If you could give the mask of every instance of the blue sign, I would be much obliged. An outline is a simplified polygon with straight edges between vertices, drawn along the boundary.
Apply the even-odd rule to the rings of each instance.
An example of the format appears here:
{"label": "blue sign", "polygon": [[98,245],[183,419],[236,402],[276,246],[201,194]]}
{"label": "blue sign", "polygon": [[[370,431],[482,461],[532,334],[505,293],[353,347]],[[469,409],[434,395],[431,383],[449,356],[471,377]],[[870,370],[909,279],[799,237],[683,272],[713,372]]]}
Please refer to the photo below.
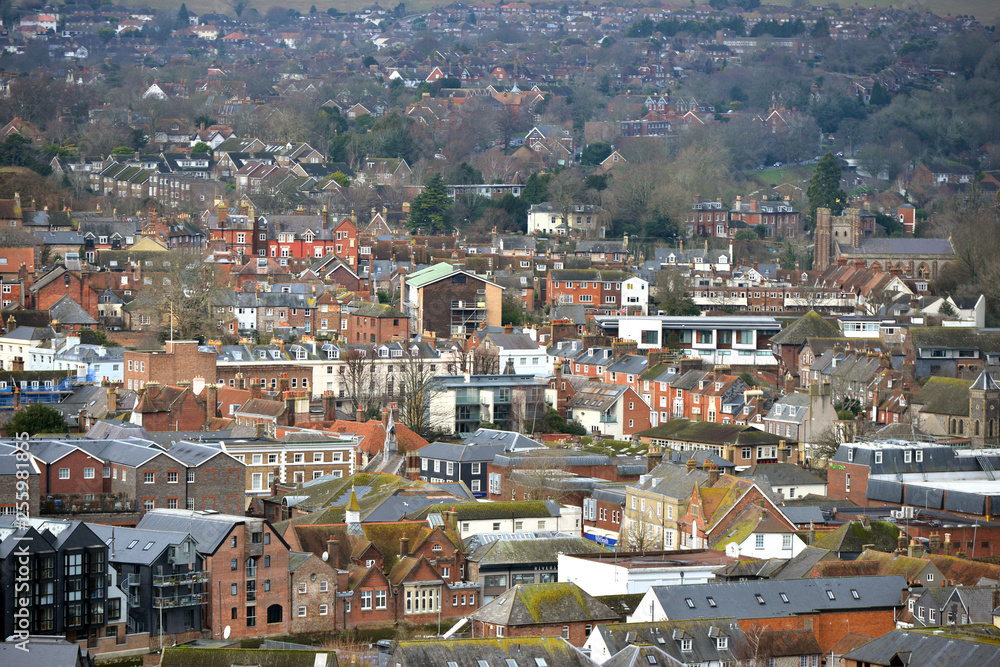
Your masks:
{"label": "blue sign", "polygon": [[584,536],[588,539],[604,546],[608,547],[612,547],[616,545],[618,540],[613,538],[608,537],[591,533],[585,533]]}

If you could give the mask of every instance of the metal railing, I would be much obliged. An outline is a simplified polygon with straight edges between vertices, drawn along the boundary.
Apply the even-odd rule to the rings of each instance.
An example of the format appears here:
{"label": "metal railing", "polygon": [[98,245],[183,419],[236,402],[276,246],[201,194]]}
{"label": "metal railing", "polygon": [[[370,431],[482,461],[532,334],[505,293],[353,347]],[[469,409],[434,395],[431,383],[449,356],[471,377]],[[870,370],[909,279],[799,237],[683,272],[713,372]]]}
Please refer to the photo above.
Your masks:
{"label": "metal railing", "polygon": [[191,594],[172,596],[165,596],[153,597],[152,602],[155,609],[173,608],[200,605],[206,601],[206,595],[202,593],[193,593]]}
{"label": "metal railing", "polygon": [[154,575],[153,580],[153,586],[158,587],[189,585],[209,582],[209,576],[207,572],[203,571],[189,571],[172,574],[162,575]]}

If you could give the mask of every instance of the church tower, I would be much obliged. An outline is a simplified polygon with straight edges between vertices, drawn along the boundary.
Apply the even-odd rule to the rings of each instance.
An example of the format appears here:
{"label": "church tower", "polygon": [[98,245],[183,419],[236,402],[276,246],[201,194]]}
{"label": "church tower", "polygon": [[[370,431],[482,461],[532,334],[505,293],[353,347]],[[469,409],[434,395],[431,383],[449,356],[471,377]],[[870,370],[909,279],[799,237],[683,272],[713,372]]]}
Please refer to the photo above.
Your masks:
{"label": "church tower", "polygon": [[985,368],[970,388],[969,397],[969,427],[968,432],[971,437],[973,447],[991,447],[1000,445],[1000,387]]}
{"label": "church tower", "polygon": [[832,235],[831,231],[832,223],[832,216],[830,208],[818,208],[816,212],[816,226],[814,232],[814,261],[813,268],[818,271],[825,271],[832,264]]}

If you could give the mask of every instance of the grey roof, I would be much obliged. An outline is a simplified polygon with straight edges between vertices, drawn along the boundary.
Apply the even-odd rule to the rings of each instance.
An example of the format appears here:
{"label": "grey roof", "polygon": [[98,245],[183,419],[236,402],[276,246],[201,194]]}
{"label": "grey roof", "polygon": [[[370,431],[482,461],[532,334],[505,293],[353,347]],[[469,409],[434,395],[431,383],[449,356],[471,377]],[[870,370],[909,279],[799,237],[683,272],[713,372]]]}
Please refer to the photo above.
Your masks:
{"label": "grey roof", "polygon": [[602,663],[602,667],[681,667],[687,663],[673,657],[657,646],[651,645],[629,645]]}
{"label": "grey roof", "polygon": [[782,397],[773,403],[764,419],[776,420],[790,423],[801,424],[807,419],[812,398],[807,394],[792,393]]}
{"label": "grey roof", "polygon": [[86,667],[92,664],[90,654],[78,644],[69,642],[63,636],[51,636],[31,635],[27,641],[27,650],[19,646],[20,640],[14,641],[0,642],[0,663],[7,667],[37,667],[42,664],[48,667]]}
{"label": "grey roof", "polygon": [[[197,443],[184,440],[174,444],[169,450],[169,454],[186,464],[190,466],[198,466],[207,461],[218,454],[223,453],[221,447],[210,444]],[[227,464],[231,466],[243,466],[237,461],[231,457]]]}
{"label": "grey roof", "polygon": [[607,368],[609,372],[621,373],[639,375],[647,369],[648,365],[648,357],[633,355],[624,355],[618,359]]}
{"label": "grey roof", "polygon": [[561,537],[537,538],[530,540],[516,540],[506,539],[493,541],[481,546],[468,556],[468,560],[479,563],[480,567],[499,566],[512,566],[526,564],[556,563],[560,554],[581,554],[602,553],[607,551],[595,542],[579,536]]}
{"label": "grey roof", "polygon": [[636,482],[634,486],[639,489],[648,490],[668,498],[683,499],[688,499],[691,495],[695,486],[703,484],[708,481],[708,473],[698,470],[689,470],[684,466],[663,463],[655,467],[643,482]]}
{"label": "grey roof", "polygon": [[213,554],[236,525],[244,524],[249,518],[206,511],[184,510],[155,509],[144,514],[137,526],[137,528],[167,531],[188,531],[197,541],[199,552],[209,555]]}
{"label": "grey roof", "polygon": [[836,554],[829,550],[808,546],[794,557],[778,572],[773,575],[774,579],[784,580],[791,579],[800,579],[810,572],[817,563],[824,560],[832,559],[836,559]]}
{"label": "grey roof", "polygon": [[884,255],[888,254],[899,255],[954,255],[954,249],[949,239],[923,238],[873,238],[864,240],[858,248],[844,245],[840,246],[842,254],[851,255]]}
{"label": "grey roof", "polygon": [[165,531],[96,524],[87,524],[92,531],[109,546],[109,561],[113,563],[144,564],[148,565],[155,561],[169,546],[178,546],[190,537],[187,531]]}
{"label": "grey roof", "polygon": [[[736,618],[713,616],[713,618],[696,620],[602,624],[594,630],[600,634],[609,654],[614,655],[630,645],[653,645],[684,664],[713,664],[734,662],[738,657],[735,652],[743,640],[743,634]],[[716,638],[723,635],[729,638],[727,649],[718,650]],[[682,653],[680,644],[683,639],[691,640],[691,650]]]}
{"label": "grey roof", "polygon": [[[861,580],[850,578],[825,578],[790,580],[765,580],[691,585],[653,586],[648,593],[656,597],[668,620],[679,620],[721,616],[730,616],[740,619],[769,618],[809,614],[824,611],[893,608],[901,607],[901,591],[907,588],[905,576],[868,576]],[[715,601],[714,608],[708,601],[709,597]]]}
{"label": "grey roof", "polygon": [[98,323],[95,319],[81,307],[68,295],[65,295],[49,308],[49,312],[52,319],[64,324],[85,325],[92,325]]}
{"label": "grey roof", "polygon": [[38,340],[51,339],[56,337],[55,332],[49,327],[38,327],[18,326],[12,331],[4,335],[3,338],[29,341]]}
{"label": "grey roof", "polygon": [[469,615],[471,619],[483,622],[506,626],[515,626],[519,627],[559,623],[606,621],[619,620],[619,615],[572,582],[517,585]]}
{"label": "grey roof", "polygon": [[1000,391],[1000,387],[990,374],[988,369],[984,369],[976,380],[969,389],[984,391]]}
{"label": "grey roof", "polygon": [[421,459],[430,459],[457,462],[491,462],[496,454],[507,451],[507,446],[503,444],[483,444],[475,445],[453,444],[438,442],[433,442],[420,449],[418,454]]}
{"label": "grey roof", "polygon": [[776,463],[772,464],[756,464],[738,473],[739,477],[765,477],[772,486],[807,485],[815,485],[826,484],[823,480],[794,464],[784,463]]}
{"label": "grey roof", "polygon": [[[11,451],[0,452],[0,476],[15,475],[24,468],[24,463],[18,461],[15,454]],[[27,471],[29,475],[38,475],[39,471],[34,461],[29,460]]]}
{"label": "grey roof", "polygon": [[[1000,664],[1000,644],[996,641],[1000,636],[1000,630],[991,626],[977,626],[976,635],[962,635],[957,629],[941,634],[932,629],[924,631],[894,630],[846,654],[845,658],[860,663],[887,665],[896,657],[905,658],[899,663],[913,667],[928,665],[947,665],[951,667],[981,667],[985,665]],[[991,638],[989,643],[977,640]]]}
{"label": "grey roof", "polygon": [[558,637],[533,638],[529,641],[516,638],[503,638],[447,640],[399,641],[389,659],[389,664],[404,664],[408,667],[451,667],[452,663],[461,667],[481,667],[480,661],[485,661],[489,667],[507,667],[506,658],[514,659],[518,667],[536,667],[543,664],[553,667],[598,667],[596,663],[575,647]]}
{"label": "grey roof", "polygon": [[483,340],[489,340],[497,347],[503,350],[526,350],[537,351],[541,347],[538,342],[529,335],[524,333],[488,333]]}
{"label": "grey roof", "polygon": [[496,444],[504,444],[507,451],[515,451],[542,448],[543,444],[517,432],[480,428],[465,438],[462,444],[471,445]]}
{"label": "grey roof", "polygon": [[824,524],[826,521],[820,508],[813,506],[797,506],[792,505],[781,507],[782,512],[793,524],[800,525],[806,525],[811,522],[815,525]]}

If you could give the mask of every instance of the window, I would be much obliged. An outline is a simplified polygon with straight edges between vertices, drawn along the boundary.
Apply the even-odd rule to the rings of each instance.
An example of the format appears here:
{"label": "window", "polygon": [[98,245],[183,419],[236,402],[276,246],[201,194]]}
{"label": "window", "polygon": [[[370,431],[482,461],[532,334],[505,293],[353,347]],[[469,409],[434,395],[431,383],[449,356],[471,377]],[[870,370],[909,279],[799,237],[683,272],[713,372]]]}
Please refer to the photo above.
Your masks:
{"label": "window", "polygon": [[319,608],[319,614],[320,616],[324,616],[328,614],[328,605],[324,604],[321,604]]}
{"label": "window", "polygon": [[385,609],[387,605],[387,592],[385,589],[381,589],[376,591],[375,598],[375,609]]}
{"label": "window", "polygon": [[59,479],[62,480],[70,479],[70,468],[59,468]]}
{"label": "window", "polygon": [[880,451],[876,451],[874,454],[875,463],[877,464],[881,464],[883,460],[883,453]]}
{"label": "window", "polygon": [[682,638],[681,641],[681,648],[680,646],[682,652],[691,652],[692,648],[692,639],[688,638]]}
{"label": "window", "polygon": [[827,589],[825,592],[829,600],[835,600],[836,598],[834,592],[831,590]]}
{"label": "window", "polygon": [[728,650],[728,637],[716,637],[716,646],[717,650]]}
{"label": "window", "polygon": [[84,472],[83,475],[84,479],[95,479],[95,468],[91,467],[87,467],[89,468],[84,468]]}
{"label": "window", "polygon": [[764,534],[755,534],[755,549],[764,549]]}
{"label": "window", "polygon": [[155,484],[155,472],[144,472],[144,484]]}
{"label": "window", "polygon": [[372,610],[372,591],[361,591],[361,610]]}
{"label": "window", "polygon": [[923,460],[923,452],[919,450],[918,449],[915,453],[915,461],[918,462],[922,462]]}
{"label": "window", "polygon": [[298,616],[301,617],[305,617],[307,614],[307,607],[305,606],[299,606],[298,609]]}
{"label": "window", "polygon": [[563,639],[569,639],[569,626],[563,626],[562,631],[562,635]]}
{"label": "window", "polygon": [[782,535],[782,550],[791,550],[792,546],[792,535],[788,534]]}
{"label": "window", "polygon": [[178,471],[168,471],[167,474],[167,483],[174,484],[178,482]]}
{"label": "window", "polygon": [[851,592],[853,599],[858,600],[860,599],[860,595],[857,589],[851,589]]}

